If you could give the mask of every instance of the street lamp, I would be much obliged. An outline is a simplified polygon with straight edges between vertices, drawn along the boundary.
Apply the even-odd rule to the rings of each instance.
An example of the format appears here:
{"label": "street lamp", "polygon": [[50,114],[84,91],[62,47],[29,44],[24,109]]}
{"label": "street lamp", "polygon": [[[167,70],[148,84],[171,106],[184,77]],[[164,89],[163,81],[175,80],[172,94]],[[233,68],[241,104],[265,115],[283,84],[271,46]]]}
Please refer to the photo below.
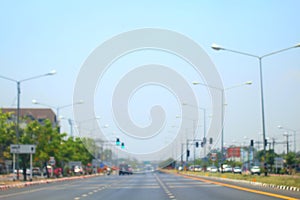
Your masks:
{"label": "street lamp", "polygon": [[[204,137],[203,135],[203,140],[205,140],[206,134],[206,109],[204,108],[193,105],[188,104],[186,103],[182,103],[183,106],[190,106],[196,108],[200,110],[203,110],[203,123],[204,123],[203,127]],[[204,142],[204,158],[206,155],[206,145]]]}
{"label": "street lamp", "polygon": [[[263,85],[262,63],[262,59],[266,57],[286,51],[291,49],[300,47],[300,43],[297,44],[293,46],[276,51],[260,56],[255,55],[244,52],[239,51],[235,50],[228,49],[223,47],[216,44],[212,44],[211,48],[218,51],[221,50],[227,51],[251,57],[257,58],[259,62],[260,76],[260,84],[261,102],[262,121],[263,142],[264,141],[266,140],[265,125],[265,121],[264,104]],[[266,162],[266,148],[265,144],[263,150],[264,158],[264,162]]]}
{"label": "street lamp", "polygon": [[[76,128],[77,127],[79,131],[80,125],[82,123],[88,121],[95,120],[93,119],[98,120],[99,120],[102,118],[98,116],[95,117],[91,118],[90,119],[79,122],[77,122],[74,120],[70,118],[67,118],[67,119],[63,117],[59,117],[60,121],[61,120],[63,119],[68,121],[70,128],[70,135],[71,137],[75,136],[73,134],[73,125],[74,123]],[[77,124],[79,125],[76,125]]]}
{"label": "street lamp", "polygon": [[[49,72],[48,73],[39,75],[24,79],[20,80],[18,80],[8,77],[0,75],[0,78],[14,82],[17,84],[17,111],[16,128],[16,142],[18,145],[19,141],[19,130],[20,112],[20,101],[21,87],[21,83],[27,81],[40,78],[46,76],[48,76],[56,74],[56,72],[57,71],[53,70]],[[18,153],[17,156],[17,160],[16,164],[17,170],[17,179],[19,179],[19,174],[18,157]]]}
{"label": "street lamp", "polygon": [[297,130],[288,128],[286,127],[284,127],[280,125],[279,124],[278,128],[281,129],[288,131],[292,131],[294,136],[294,152],[297,153],[296,148],[296,134]]}
{"label": "street lamp", "polygon": [[[196,128],[199,128],[197,127],[199,126],[196,127],[196,120],[192,118],[187,117],[183,117],[179,115],[176,115],[176,118],[182,118],[190,120],[193,122],[193,129],[192,127],[193,134],[193,138],[192,140],[188,139],[188,129],[186,129],[186,152],[188,151],[189,147],[189,141],[194,141],[198,140],[196,138]],[[181,163],[183,163],[183,143],[181,146]],[[195,160],[196,155],[195,150],[195,145],[194,147],[194,162]],[[189,155],[187,153],[186,157],[186,161],[188,164],[188,159]]]}
{"label": "street lamp", "polygon": [[285,136],[286,136],[286,140],[287,150],[287,155],[289,152],[289,134],[290,133],[286,132],[282,135]]}
{"label": "street lamp", "polygon": [[61,109],[73,106],[73,105],[82,104],[85,102],[82,100],[79,101],[74,103],[60,106],[54,106],[46,104],[39,102],[35,99],[33,99],[32,102],[34,104],[40,105],[55,109],[56,111],[57,120],[56,121],[56,126],[57,126],[61,125],[59,123],[60,119],[59,112]]}
{"label": "street lamp", "polygon": [[222,119],[221,123],[221,151],[222,161],[223,163],[223,159],[224,151],[223,153],[224,137],[224,129],[223,125],[224,115],[224,94],[225,90],[229,90],[232,89],[246,85],[251,85],[252,83],[252,81],[247,81],[241,84],[240,84],[225,88],[220,88],[213,86],[202,83],[195,81],[192,83],[195,85],[200,85],[208,87],[219,90],[221,93],[222,94],[221,99],[221,116],[222,114],[221,119]]}
{"label": "street lamp", "polygon": [[[77,130],[79,135],[83,134],[84,131],[92,131],[97,130],[95,126],[95,122],[96,122],[102,118],[100,116],[97,116],[83,120],[79,121],[74,121],[76,124]],[[84,124],[88,123],[88,126],[84,126],[86,127],[90,127],[89,124],[91,124],[87,122],[93,122],[93,125],[91,125],[95,127],[87,128],[82,128],[84,127],[83,123]],[[104,128],[106,128],[105,126]]]}

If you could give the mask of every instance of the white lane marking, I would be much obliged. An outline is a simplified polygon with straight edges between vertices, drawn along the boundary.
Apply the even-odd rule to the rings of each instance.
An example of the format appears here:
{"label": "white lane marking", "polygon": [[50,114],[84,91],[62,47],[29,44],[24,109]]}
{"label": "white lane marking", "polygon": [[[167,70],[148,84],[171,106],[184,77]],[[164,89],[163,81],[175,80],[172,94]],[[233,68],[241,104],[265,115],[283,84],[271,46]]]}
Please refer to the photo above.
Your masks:
{"label": "white lane marking", "polygon": [[169,191],[167,187],[161,179],[155,174],[154,175],[157,181],[164,190],[165,192],[169,197],[169,198],[174,200],[175,198],[176,197],[172,194],[173,193]]}
{"label": "white lane marking", "polygon": [[[169,188],[191,188],[191,186],[189,185],[169,185]],[[193,187],[221,187],[223,186],[217,185],[193,185]]]}

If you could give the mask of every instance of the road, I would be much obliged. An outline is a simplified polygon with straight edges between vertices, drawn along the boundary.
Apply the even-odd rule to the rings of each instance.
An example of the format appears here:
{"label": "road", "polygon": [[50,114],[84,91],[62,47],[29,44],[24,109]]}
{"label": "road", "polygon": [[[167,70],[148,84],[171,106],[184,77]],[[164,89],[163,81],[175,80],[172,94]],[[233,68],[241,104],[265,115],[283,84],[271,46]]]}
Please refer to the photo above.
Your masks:
{"label": "road", "polygon": [[160,173],[155,173],[139,174],[120,176],[115,175],[107,176],[101,176],[90,178],[77,180],[40,185],[23,188],[0,191],[0,200],[34,200],[38,199],[47,200],[155,200],[200,200],[216,200],[220,199],[225,200],[251,200],[249,199],[260,200],[289,199],[300,199],[300,194],[295,192],[284,192],[270,189],[264,193],[254,186],[250,189],[245,188],[245,185],[233,185],[230,183],[232,187],[226,183],[211,182],[201,178],[189,178],[176,175]]}

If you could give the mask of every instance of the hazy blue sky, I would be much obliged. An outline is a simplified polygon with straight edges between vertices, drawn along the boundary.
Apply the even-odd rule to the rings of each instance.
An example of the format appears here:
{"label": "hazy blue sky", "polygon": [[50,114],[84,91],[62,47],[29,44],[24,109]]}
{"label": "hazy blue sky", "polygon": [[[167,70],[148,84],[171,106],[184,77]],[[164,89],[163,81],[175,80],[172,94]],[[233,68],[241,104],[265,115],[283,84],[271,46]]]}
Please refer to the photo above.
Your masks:
{"label": "hazy blue sky", "polygon": [[[187,36],[198,43],[207,53],[215,64],[226,88],[250,80],[254,81],[251,87],[241,87],[226,91],[225,143],[230,145],[235,141],[249,143],[250,139],[244,140],[245,136],[256,140],[261,139],[261,117],[259,85],[259,71],[257,59],[223,51],[214,51],[210,47],[213,42],[228,48],[246,52],[257,55],[262,55],[300,43],[300,20],[299,15],[300,1],[295,0],[245,1],[232,0],[224,1],[128,1],[6,1],[0,0],[0,75],[10,77],[18,80],[45,73],[55,68],[58,73],[54,76],[22,83],[21,107],[38,107],[31,103],[32,99],[54,106],[61,106],[71,103],[76,78],[83,63],[95,48],[108,39],[120,33],[140,28],[159,28],[172,30]],[[284,141],[283,132],[276,127],[280,125],[294,129],[300,130],[300,48],[287,51],[264,59],[263,65],[265,100],[266,130],[267,137],[274,137],[279,141]],[[0,88],[1,94],[0,107],[10,107],[16,105],[16,84],[0,79]],[[60,114],[67,118],[72,118],[71,108],[61,109]],[[70,131],[67,122],[62,121],[63,131]],[[201,107],[207,107],[208,117],[211,112],[211,106],[202,104]],[[193,86],[196,94],[202,91],[199,86]],[[194,80],[194,76],[185,75],[190,83]],[[300,151],[300,132],[298,132],[297,142]],[[143,95],[134,97],[143,101]],[[137,57],[143,61],[143,53]],[[286,148],[282,145],[278,145],[281,149]],[[151,62],[148,56],[147,61]]]}

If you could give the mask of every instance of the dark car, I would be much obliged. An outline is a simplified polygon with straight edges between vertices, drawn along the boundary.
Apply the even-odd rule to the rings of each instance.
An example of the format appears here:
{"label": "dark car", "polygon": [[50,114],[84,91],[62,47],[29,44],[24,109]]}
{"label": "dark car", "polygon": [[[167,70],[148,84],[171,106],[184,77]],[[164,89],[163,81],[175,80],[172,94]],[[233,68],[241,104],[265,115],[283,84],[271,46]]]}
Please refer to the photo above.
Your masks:
{"label": "dark car", "polygon": [[133,174],[132,169],[128,164],[120,164],[119,167],[119,175],[126,175],[127,174],[128,175],[132,175]]}

